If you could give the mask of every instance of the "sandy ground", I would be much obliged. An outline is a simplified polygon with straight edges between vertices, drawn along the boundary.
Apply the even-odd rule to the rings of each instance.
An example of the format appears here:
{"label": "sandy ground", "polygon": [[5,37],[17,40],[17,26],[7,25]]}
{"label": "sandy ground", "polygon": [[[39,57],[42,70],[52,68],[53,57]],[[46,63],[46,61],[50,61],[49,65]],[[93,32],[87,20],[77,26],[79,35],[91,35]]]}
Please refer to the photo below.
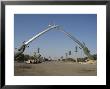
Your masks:
{"label": "sandy ground", "polygon": [[96,76],[97,74],[97,65],[95,64],[82,64],[67,62],[44,62],[46,63],[34,64],[18,63],[14,63],[14,75],[17,76]]}

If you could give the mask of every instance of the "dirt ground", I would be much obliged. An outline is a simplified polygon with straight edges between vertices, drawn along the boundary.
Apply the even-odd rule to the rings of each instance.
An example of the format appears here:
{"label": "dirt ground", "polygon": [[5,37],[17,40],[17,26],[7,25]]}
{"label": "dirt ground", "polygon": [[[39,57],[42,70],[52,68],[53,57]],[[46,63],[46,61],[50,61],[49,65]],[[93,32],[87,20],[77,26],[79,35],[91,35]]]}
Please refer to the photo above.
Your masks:
{"label": "dirt ground", "polygon": [[14,75],[17,76],[96,76],[97,74],[97,66],[96,62],[95,64],[81,64],[69,62],[59,62],[56,61],[52,62],[46,62],[38,64],[34,64],[18,63],[14,63]]}

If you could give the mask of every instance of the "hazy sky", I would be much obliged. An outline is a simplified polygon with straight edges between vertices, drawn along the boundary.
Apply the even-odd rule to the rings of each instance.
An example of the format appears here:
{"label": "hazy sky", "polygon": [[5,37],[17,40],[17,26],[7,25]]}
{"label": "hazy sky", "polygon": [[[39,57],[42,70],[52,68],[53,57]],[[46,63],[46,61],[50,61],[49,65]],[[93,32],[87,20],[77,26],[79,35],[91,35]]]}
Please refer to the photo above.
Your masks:
{"label": "hazy sky", "polygon": [[[76,37],[80,42],[85,42],[86,46],[90,49],[92,55],[93,54],[97,53],[97,15],[95,14],[15,14],[14,17],[14,43],[16,48],[20,47],[21,46],[23,41],[27,41],[38,33],[46,29],[49,23],[54,23],[63,27],[64,30],[68,32],[72,35]],[[75,51],[75,46],[79,46],[78,45],[64,34],[59,31],[55,30],[50,30],[50,31],[41,36],[37,39],[33,41],[33,42],[29,44],[29,48],[26,48],[25,52],[23,53],[28,54],[33,54],[33,52],[37,51],[37,48],[40,48],[40,52],[43,56],[47,57],[51,56],[52,57],[59,57],[64,56],[65,58],[65,53],[71,50],[72,54],[72,57],[76,55],[74,51]],[[78,51],[77,55],[81,56],[84,55],[82,51],[79,48]]]}

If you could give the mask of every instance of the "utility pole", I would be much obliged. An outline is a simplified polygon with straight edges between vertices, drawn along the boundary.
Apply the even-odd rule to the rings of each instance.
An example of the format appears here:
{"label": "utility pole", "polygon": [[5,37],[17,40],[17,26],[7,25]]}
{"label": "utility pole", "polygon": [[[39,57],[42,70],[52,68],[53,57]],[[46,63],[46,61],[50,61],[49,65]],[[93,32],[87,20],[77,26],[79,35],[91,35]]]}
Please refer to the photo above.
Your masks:
{"label": "utility pole", "polygon": [[71,54],[72,56],[71,51],[70,49],[68,56],[69,54],[69,58],[72,58]]}
{"label": "utility pole", "polygon": [[38,48],[38,53],[40,53],[40,48]]}
{"label": "utility pole", "polygon": [[77,51],[77,47],[76,45],[75,50],[76,61],[77,63],[77,55],[78,49]]}
{"label": "utility pole", "polygon": [[71,51],[69,51],[69,55],[71,55]]}
{"label": "utility pole", "polygon": [[37,60],[37,56],[35,51],[34,53],[34,62],[38,61]]}
{"label": "utility pole", "polygon": [[65,52],[66,58],[67,59],[68,58],[68,54],[66,53]]}

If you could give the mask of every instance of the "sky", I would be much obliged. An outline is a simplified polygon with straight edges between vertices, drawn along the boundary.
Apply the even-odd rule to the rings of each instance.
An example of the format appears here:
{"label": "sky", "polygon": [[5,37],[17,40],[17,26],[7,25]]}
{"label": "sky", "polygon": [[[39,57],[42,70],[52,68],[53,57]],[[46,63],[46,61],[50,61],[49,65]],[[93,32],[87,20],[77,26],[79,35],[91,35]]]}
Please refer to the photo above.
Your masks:
{"label": "sky", "polygon": [[[34,36],[40,32],[46,29],[50,23],[58,25],[62,27],[63,29],[64,30],[72,35],[77,38],[80,42],[84,42],[91,52],[91,54],[93,54],[97,53],[97,15],[95,14],[15,14],[14,17],[14,47],[16,48],[18,48],[24,43],[22,42],[27,41]],[[38,38],[30,43],[28,49],[27,47],[24,53],[24,54],[28,54],[33,55],[33,52],[37,52],[37,49],[40,48],[40,52],[42,56],[54,58],[60,58],[61,56],[65,57],[65,53],[68,53],[68,51],[71,51],[72,55],[69,56],[74,57],[83,57],[84,55],[83,51],[80,49],[79,48],[77,53],[73,52],[75,51],[75,47],[79,45],[72,40],[63,33],[57,30],[53,29],[42,35]]]}

